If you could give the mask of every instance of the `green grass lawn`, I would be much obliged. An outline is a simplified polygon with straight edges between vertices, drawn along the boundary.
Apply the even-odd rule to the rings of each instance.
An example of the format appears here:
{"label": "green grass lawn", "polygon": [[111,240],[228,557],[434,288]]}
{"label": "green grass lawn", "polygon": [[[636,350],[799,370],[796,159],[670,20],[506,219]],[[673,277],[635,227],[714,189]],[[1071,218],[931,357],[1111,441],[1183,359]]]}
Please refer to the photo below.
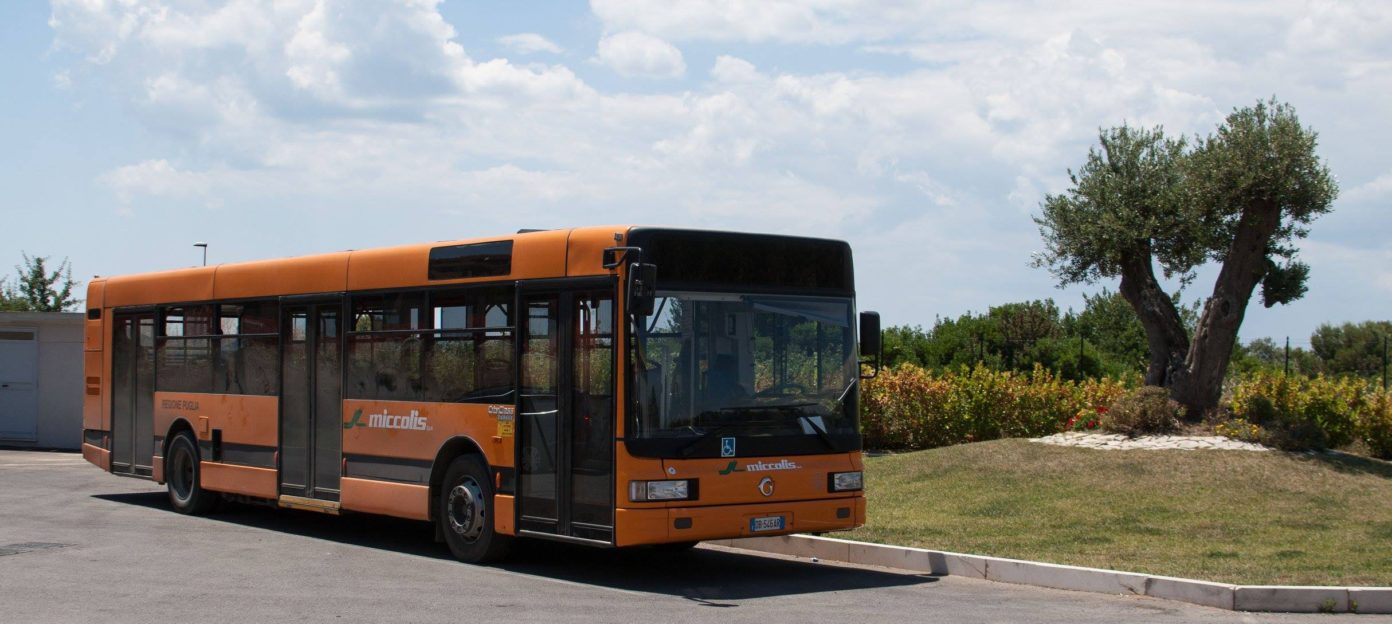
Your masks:
{"label": "green grass lawn", "polygon": [[1225,451],[1107,451],[1051,446],[1019,440],[999,440],[866,459],[868,525],[837,537],[942,550],[1245,584],[1392,585],[1392,464],[1345,456]]}

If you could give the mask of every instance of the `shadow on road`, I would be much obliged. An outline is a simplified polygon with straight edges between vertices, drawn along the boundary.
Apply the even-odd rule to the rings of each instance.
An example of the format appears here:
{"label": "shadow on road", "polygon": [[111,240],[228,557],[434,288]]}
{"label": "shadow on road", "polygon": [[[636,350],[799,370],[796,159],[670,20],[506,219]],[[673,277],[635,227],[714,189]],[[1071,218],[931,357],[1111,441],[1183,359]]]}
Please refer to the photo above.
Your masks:
{"label": "shadow on road", "polygon": [[[676,596],[711,606],[734,606],[723,601],[837,591],[907,586],[935,582],[936,577],[882,572],[706,549],[672,553],[643,548],[601,549],[540,540],[522,540],[509,559],[493,567],[511,572],[604,587]],[[433,530],[428,523],[370,515],[337,516],[238,504],[225,504],[208,518],[218,521],[362,547],[453,561],[444,545],[433,542]],[[94,494],[94,498],[174,514],[163,491],[138,493]]]}

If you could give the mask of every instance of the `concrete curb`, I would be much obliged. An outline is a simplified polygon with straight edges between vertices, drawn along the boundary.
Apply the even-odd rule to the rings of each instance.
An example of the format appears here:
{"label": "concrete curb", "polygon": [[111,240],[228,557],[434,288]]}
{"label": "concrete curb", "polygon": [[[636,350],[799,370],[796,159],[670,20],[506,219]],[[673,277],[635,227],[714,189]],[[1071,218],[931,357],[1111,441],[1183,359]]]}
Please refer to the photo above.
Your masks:
{"label": "concrete curb", "polygon": [[1258,612],[1344,612],[1392,614],[1392,587],[1331,587],[1243,586],[1169,577],[876,544],[814,536],[789,535],[712,541],[706,543],[727,547],[861,565],[878,566],[940,576],[947,575],[1057,589],[1119,595],[1135,595],[1183,602],[1228,610]]}

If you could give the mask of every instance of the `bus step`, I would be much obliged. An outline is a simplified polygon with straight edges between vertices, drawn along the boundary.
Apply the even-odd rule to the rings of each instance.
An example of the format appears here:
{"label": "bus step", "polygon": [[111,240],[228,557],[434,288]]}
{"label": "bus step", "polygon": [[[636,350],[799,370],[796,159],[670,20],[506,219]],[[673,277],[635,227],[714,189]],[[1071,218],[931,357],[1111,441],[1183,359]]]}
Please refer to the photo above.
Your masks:
{"label": "bus step", "polygon": [[311,511],[336,515],[340,514],[340,503],[337,501],[331,501],[302,497],[286,495],[281,495],[277,501],[279,506],[292,509]]}

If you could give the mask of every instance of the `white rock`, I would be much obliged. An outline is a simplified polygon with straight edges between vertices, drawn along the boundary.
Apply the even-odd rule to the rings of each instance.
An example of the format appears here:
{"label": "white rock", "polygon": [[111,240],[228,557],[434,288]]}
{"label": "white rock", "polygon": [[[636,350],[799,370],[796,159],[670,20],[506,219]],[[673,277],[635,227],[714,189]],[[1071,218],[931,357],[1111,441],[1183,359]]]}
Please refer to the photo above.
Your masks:
{"label": "white rock", "polygon": [[1258,444],[1249,443],[1218,436],[1166,436],[1148,435],[1135,438],[1128,438],[1124,435],[1093,432],[1079,432],[1069,431],[1033,439],[1030,441],[1061,446],[1068,446],[1101,450],[1236,450],[1262,452],[1270,450]]}

